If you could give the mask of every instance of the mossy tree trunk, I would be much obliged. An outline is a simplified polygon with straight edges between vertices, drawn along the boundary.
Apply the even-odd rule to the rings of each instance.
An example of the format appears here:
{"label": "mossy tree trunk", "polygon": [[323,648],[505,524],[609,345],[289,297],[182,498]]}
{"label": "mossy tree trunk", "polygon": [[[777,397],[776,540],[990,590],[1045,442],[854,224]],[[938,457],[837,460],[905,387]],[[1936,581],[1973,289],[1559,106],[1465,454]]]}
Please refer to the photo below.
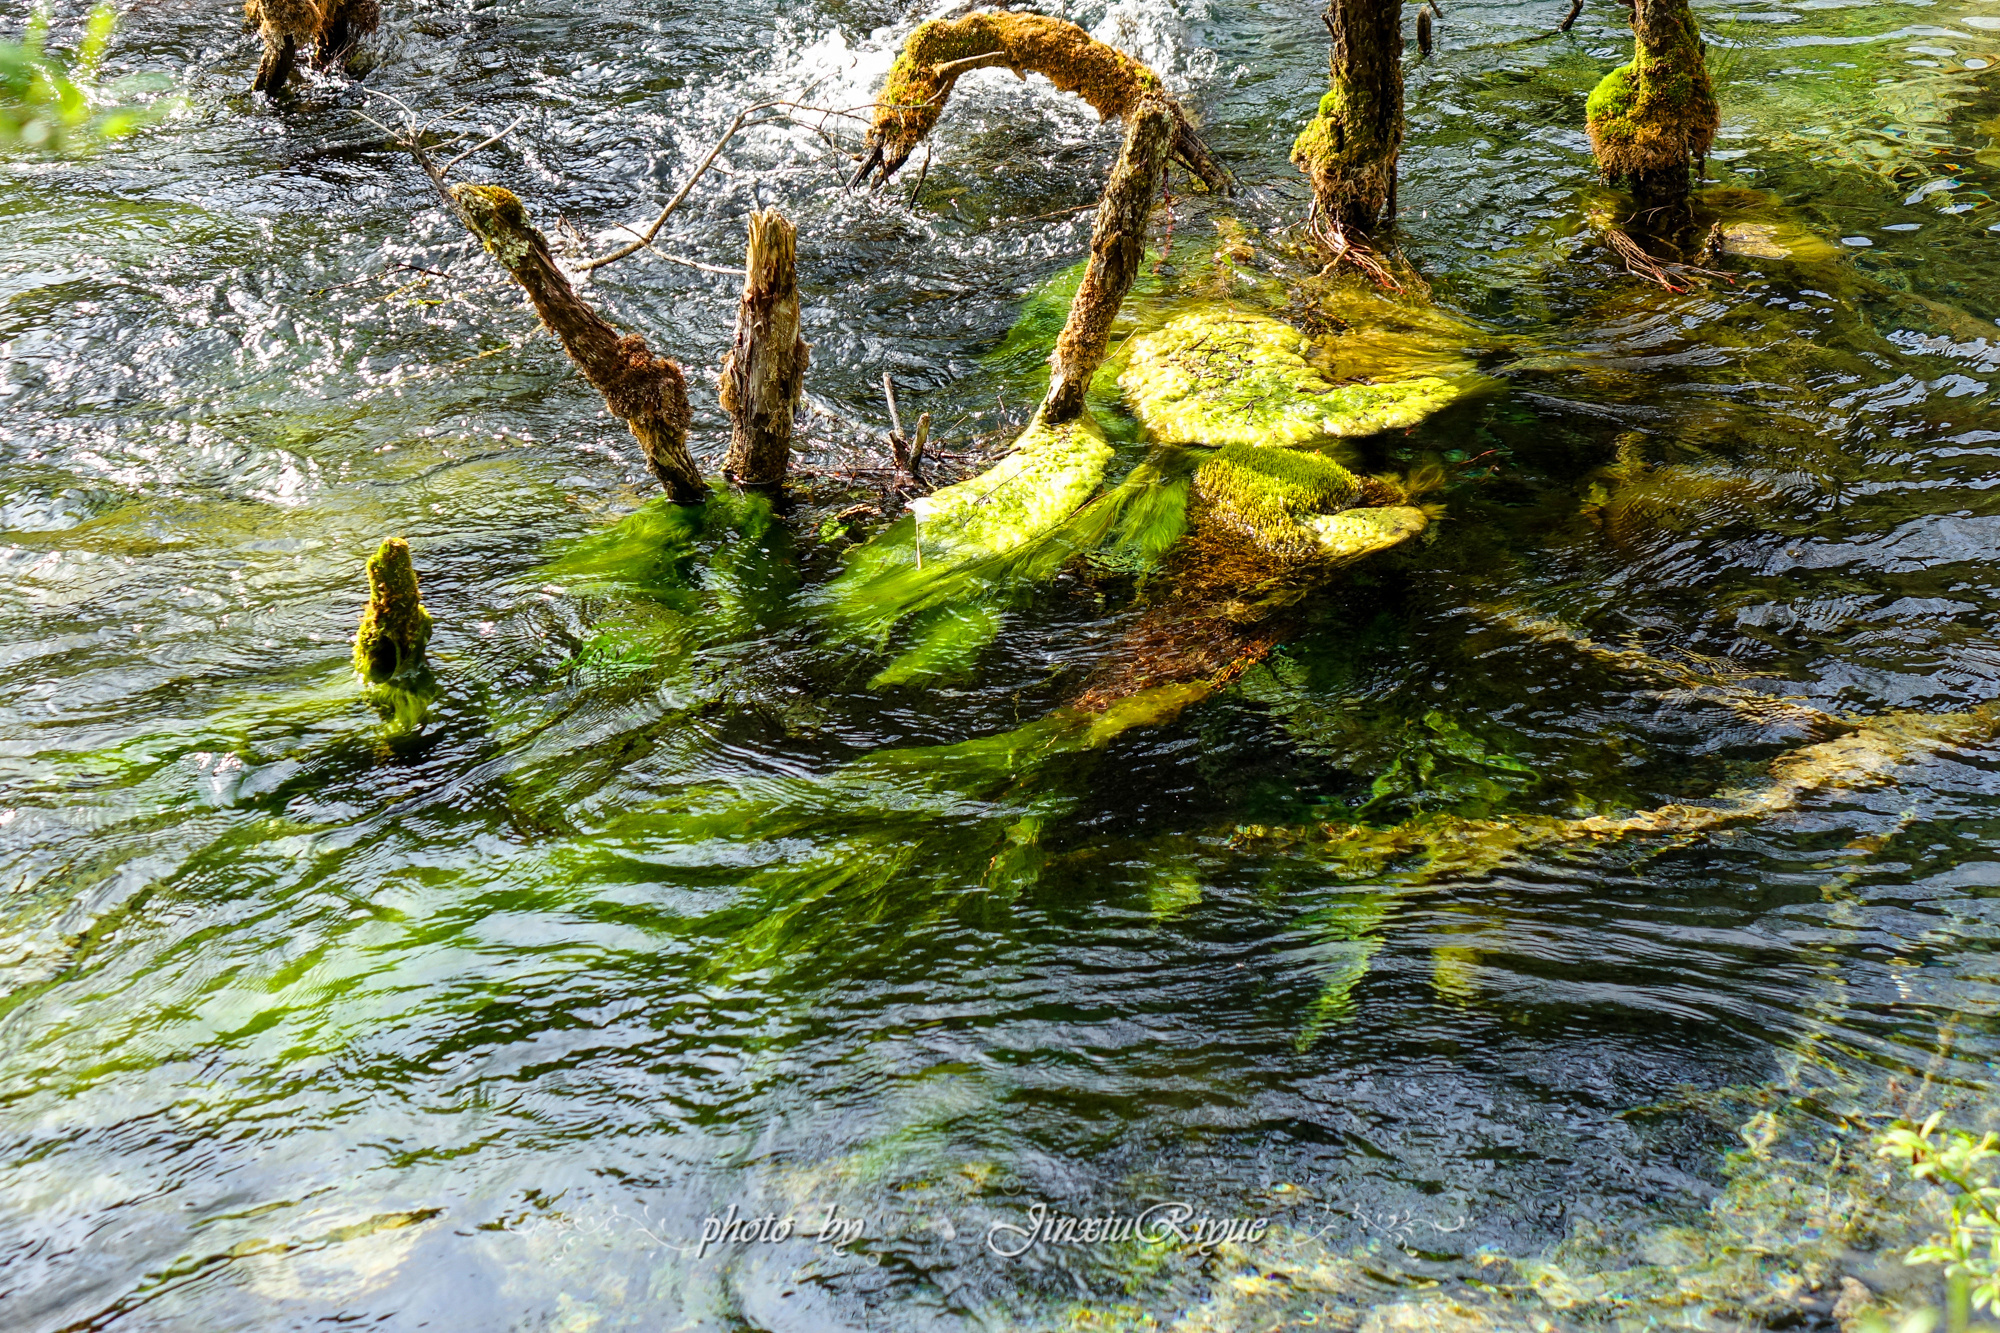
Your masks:
{"label": "mossy tree trunk", "polygon": [[1640,218],[1662,223],[1685,213],[1691,188],[1690,170],[1706,157],[1719,124],[1719,113],[1705,63],[1705,44],[1687,0],[1635,0],[1632,21],[1635,34],[1635,59],[1606,75],[1588,99],[1587,124],[1594,151],[1606,179],[1629,183]]}
{"label": "mossy tree trunk", "polygon": [[1400,0],[1332,0],[1323,16],[1334,40],[1330,60],[1331,86],[1312,121],[1294,142],[1293,161],[1312,180],[1317,218],[1344,233],[1370,234],[1394,210],[1397,161],[1404,130]]}
{"label": "mossy tree trunk", "polygon": [[750,219],[745,284],[739,307],[733,348],[725,355],[720,382],[720,403],[731,415],[734,428],[723,474],[733,483],[750,487],[781,487],[788,472],[793,421],[801,397],[809,353],[800,333],[800,304],[796,279],[796,231],[775,208],[753,214]]}
{"label": "mossy tree trunk", "polygon": [[1106,355],[1113,322],[1142,265],[1148,224],[1177,128],[1171,107],[1162,96],[1143,100],[1128,113],[1127,135],[1099,206],[1093,227],[1089,261],[1056,346],[1051,385],[1042,409],[1043,418],[1054,426],[1074,419],[1082,412],[1088,387]]}
{"label": "mossy tree trunk", "polygon": [[545,325],[559,338],[566,352],[601,395],[612,414],[624,420],[644,451],[649,467],[675,503],[699,503],[708,491],[685,445],[690,415],[683,374],[675,362],[655,356],[637,334],[621,335],[577,295],[553,259],[543,235],[531,224],[518,198],[505,188],[463,184],[451,187],[451,196],[468,228],[526,291]]}

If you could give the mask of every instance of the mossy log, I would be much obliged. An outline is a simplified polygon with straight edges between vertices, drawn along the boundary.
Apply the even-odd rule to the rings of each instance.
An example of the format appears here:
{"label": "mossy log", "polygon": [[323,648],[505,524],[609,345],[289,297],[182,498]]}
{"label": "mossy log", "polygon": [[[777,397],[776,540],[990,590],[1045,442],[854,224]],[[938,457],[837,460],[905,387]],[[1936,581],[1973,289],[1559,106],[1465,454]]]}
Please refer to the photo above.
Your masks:
{"label": "mossy log", "polygon": [[1719,112],[1705,63],[1705,46],[1688,0],[1635,0],[1632,21],[1636,41],[1633,61],[1608,73],[1588,97],[1586,126],[1601,170],[1608,180],[1628,182],[1640,212],[1684,210],[1690,193],[1690,169],[1707,156],[1719,124]]}
{"label": "mossy log", "polygon": [[800,334],[800,304],[796,278],[796,231],[775,208],[753,214],[750,219],[745,284],[738,311],[734,345],[724,358],[720,380],[720,403],[733,419],[733,430],[723,475],[731,481],[747,487],[781,487],[788,473],[793,422],[802,393],[809,352]]}
{"label": "mossy log", "polygon": [[1330,63],[1331,87],[1321,100],[1316,115],[1294,142],[1292,161],[1312,182],[1315,218],[1340,232],[1368,235],[1395,207],[1397,161],[1404,132],[1401,17],[1401,0],[1332,0],[1323,16],[1332,37]]}
{"label": "mossy log", "polygon": [[361,616],[353,651],[354,669],[367,685],[384,685],[396,678],[414,675],[423,668],[425,649],[432,631],[432,618],[422,603],[408,543],[400,538],[385,539],[366,565],[370,594]]}
{"label": "mossy log", "polygon": [[1129,111],[1125,141],[1100,203],[1093,228],[1088,265],[1057,342],[1050,387],[1041,412],[1050,423],[1067,422],[1081,414],[1088,389],[1107,352],[1113,322],[1140,270],[1153,202],[1158,193],[1174,128],[1173,110],[1163,95],[1148,95]]}
{"label": "mossy log", "polygon": [[867,142],[869,153],[855,178],[857,183],[875,171],[884,183],[905,163],[916,145],[934,129],[958,77],[979,68],[1004,67],[1023,78],[1030,72],[1042,74],[1063,91],[1077,93],[1105,119],[1129,119],[1143,98],[1161,98],[1173,119],[1173,155],[1215,193],[1230,193],[1229,178],[1214,161],[1184,110],[1172,99],[1158,75],[1142,63],[1093,38],[1077,24],[1032,13],[976,13],[959,18],[925,22],[912,33],[892,67],[877,104]]}
{"label": "mossy log", "polygon": [[303,51],[315,68],[327,69],[345,58],[357,40],[376,31],[380,20],[379,0],[331,0],[323,7],[308,0],[246,0],[244,9],[246,24],[260,34],[265,49],[252,85],[252,91],[274,94],[284,90]]}
{"label": "mossy log", "polygon": [[554,261],[544,236],[533,226],[516,195],[502,187],[460,184],[449,191],[466,225],[526,291],[545,325],[555,334],[588,381],[599,391],[612,414],[625,421],[642,448],[650,468],[675,503],[698,503],[706,498],[707,488],[686,448],[690,414],[684,377],[676,362],[655,356],[638,334],[622,335],[582,300]]}

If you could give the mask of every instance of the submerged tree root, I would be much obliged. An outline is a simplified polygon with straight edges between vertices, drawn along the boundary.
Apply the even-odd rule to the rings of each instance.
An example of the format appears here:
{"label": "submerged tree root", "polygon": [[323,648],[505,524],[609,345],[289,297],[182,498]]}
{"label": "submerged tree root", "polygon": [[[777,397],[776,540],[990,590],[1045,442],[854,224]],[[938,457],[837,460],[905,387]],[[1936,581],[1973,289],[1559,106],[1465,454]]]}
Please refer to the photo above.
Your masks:
{"label": "submerged tree root", "polygon": [[466,225],[527,292],[544,324],[559,338],[566,352],[601,395],[612,414],[624,420],[644,451],[649,467],[675,503],[697,503],[706,498],[707,488],[685,446],[691,416],[683,374],[675,362],[655,356],[638,334],[621,335],[576,294],[563,272],[556,265],[543,234],[533,226],[516,195],[501,187],[460,184],[448,191]]}
{"label": "submerged tree root", "polygon": [[1660,259],[1647,252],[1630,234],[1616,227],[1605,227],[1602,234],[1607,246],[1623,261],[1627,271],[1672,293],[1683,294],[1701,277],[1719,278],[1733,285],[1734,277],[1724,272],[1684,263]]}
{"label": "submerged tree root", "polygon": [[913,31],[893,66],[878,102],[867,140],[868,154],[853,180],[858,184],[874,173],[878,184],[886,183],[936,125],[959,75],[978,69],[1004,66],[1023,79],[1030,72],[1042,74],[1062,90],[1079,94],[1105,119],[1130,119],[1144,98],[1160,98],[1173,120],[1173,156],[1216,193],[1230,193],[1229,178],[1214,161],[1188,117],[1167,92],[1159,76],[1142,63],[1095,39],[1074,23],[1030,13],[975,13],[961,18],[926,22]]}
{"label": "submerged tree root", "polygon": [[1524,855],[1552,847],[1606,846],[1634,839],[1663,838],[1675,845],[1800,809],[1824,793],[1893,786],[1896,770],[1955,746],[1989,741],[2000,729],[2000,708],[1990,705],[1961,713],[1940,715],[1892,713],[1856,721],[1848,733],[1788,752],[1771,762],[1765,784],[1725,793],[1709,805],[1671,804],[1622,816],[1593,816],[1577,820],[1533,815],[1509,820],[1476,820],[1426,815],[1387,829],[1339,822],[1299,828],[1244,827],[1237,836],[1244,843],[1272,842],[1312,847],[1371,876],[1398,862],[1421,857],[1420,867],[1411,873],[1419,882],[1484,875]]}

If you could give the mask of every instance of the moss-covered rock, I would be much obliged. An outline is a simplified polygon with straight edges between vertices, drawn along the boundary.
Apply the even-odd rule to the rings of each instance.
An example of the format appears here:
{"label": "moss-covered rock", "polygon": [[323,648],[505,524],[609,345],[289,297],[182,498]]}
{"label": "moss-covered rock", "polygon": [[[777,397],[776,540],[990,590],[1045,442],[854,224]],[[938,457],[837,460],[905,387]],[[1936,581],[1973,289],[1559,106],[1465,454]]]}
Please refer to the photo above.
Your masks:
{"label": "moss-covered rock", "polygon": [[1223,308],[1193,311],[1133,340],[1119,383],[1135,416],[1154,438],[1175,444],[1299,446],[1331,438],[1363,436],[1415,425],[1464,395],[1464,384],[1442,376],[1422,375],[1383,382],[1332,383],[1312,362],[1313,340],[1285,323],[1250,311]]}
{"label": "moss-covered rock", "polygon": [[1325,456],[1306,451],[1230,443],[1195,471],[1192,492],[1205,504],[1207,519],[1252,541],[1271,554],[1290,560],[1307,560],[1317,553],[1319,544],[1315,533],[1302,519],[1329,515],[1352,506],[1360,492],[1360,482],[1345,468]]}

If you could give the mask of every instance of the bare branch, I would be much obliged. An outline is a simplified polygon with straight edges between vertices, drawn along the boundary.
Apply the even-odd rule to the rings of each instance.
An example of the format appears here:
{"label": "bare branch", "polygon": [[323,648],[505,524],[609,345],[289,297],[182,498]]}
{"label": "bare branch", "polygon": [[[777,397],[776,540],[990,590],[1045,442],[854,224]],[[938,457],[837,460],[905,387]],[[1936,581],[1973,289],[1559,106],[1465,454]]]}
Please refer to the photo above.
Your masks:
{"label": "bare branch", "polygon": [[526,119],[528,113],[525,112],[504,129],[471,148],[457,155],[444,164],[440,170],[442,174],[447,174],[462,161],[502,140]]}

